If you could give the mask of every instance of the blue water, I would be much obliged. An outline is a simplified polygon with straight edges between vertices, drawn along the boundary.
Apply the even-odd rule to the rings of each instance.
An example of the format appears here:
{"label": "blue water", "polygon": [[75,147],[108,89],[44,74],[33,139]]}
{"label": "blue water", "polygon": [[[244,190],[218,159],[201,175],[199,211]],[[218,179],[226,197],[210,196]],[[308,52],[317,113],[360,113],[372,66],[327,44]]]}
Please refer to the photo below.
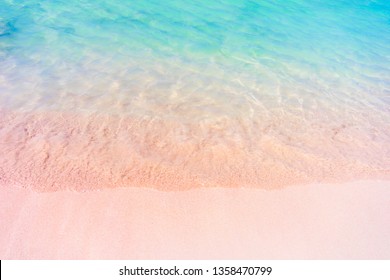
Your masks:
{"label": "blue water", "polygon": [[[390,70],[390,2],[385,0],[369,1],[215,1],[118,1],[0,1],[0,50],[2,86],[2,104],[31,107],[31,90],[49,100],[37,101],[38,106],[72,90],[76,94],[89,94],[95,90],[108,92],[116,80],[119,84],[115,91],[128,91],[128,95],[135,95],[150,85],[150,81],[168,83],[172,92],[173,85],[196,88],[216,84],[208,94],[212,96],[220,94],[233,95],[228,89],[246,95],[254,102],[265,94],[274,97],[278,95],[277,88],[281,86],[302,90],[301,94],[314,95],[318,98],[336,98],[343,102],[359,102],[353,94],[376,106],[380,110],[387,110],[389,103],[388,97]],[[181,75],[189,78],[179,81]],[[17,103],[15,95],[22,100]],[[29,94],[25,101],[23,94]]]}

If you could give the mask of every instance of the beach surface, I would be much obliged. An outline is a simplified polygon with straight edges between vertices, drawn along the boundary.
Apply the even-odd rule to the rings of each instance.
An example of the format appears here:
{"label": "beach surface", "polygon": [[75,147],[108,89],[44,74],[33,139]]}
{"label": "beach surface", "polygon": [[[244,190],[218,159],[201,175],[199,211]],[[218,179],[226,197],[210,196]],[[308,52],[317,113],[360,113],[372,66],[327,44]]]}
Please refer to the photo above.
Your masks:
{"label": "beach surface", "polygon": [[390,24],[390,1],[280,1],[184,1],[174,0],[158,1],[86,0],[51,1],[30,0],[26,1],[0,1],[0,259],[371,259],[390,259]]}
{"label": "beach surface", "polygon": [[0,259],[7,259],[386,259],[390,257],[390,183],[386,181],[361,181],[343,184],[315,184],[289,187],[271,191],[261,189],[227,188],[203,188],[174,192],[166,192],[143,188],[119,188],[96,191],[78,192],[65,190],[43,193],[4,184],[0,189],[2,200],[0,207]]}

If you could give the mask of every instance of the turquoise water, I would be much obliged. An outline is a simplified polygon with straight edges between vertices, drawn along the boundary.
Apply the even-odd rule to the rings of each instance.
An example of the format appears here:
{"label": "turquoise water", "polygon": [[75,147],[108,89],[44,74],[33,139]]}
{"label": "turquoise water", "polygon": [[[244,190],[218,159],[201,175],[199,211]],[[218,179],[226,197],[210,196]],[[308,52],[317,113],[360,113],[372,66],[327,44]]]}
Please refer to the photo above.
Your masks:
{"label": "turquoise water", "polygon": [[[158,120],[171,127],[172,138],[165,139],[171,149],[168,153],[154,147],[161,162],[188,156],[179,146],[202,147],[198,149],[222,161],[211,149],[219,146],[218,155],[231,152],[232,145],[256,158],[248,161],[250,165],[232,163],[233,169],[253,169],[267,161],[296,172],[306,172],[314,164],[322,165],[314,173],[316,178],[331,177],[340,164],[346,170],[355,166],[355,175],[368,168],[374,173],[389,174],[390,163],[390,0],[324,1],[309,0],[207,1],[128,1],[112,0],[22,1],[0,0],[0,110],[33,114],[38,113],[72,113],[79,117],[96,113],[110,117]],[[158,138],[167,135],[154,127],[153,137]],[[268,140],[276,147],[269,147]],[[149,142],[142,138],[139,142]]]}
{"label": "turquoise water", "polygon": [[[339,102],[358,108],[362,105],[385,111],[389,109],[390,53],[390,2],[385,0],[370,1],[212,1],[114,1],[7,1],[2,0],[0,4],[0,16],[1,102],[7,106],[29,107],[53,106],[59,98],[66,99],[68,95],[88,95],[95,102],[104,95],[118,95],[132,103],[131,97],[138,97],[142,91],[155,91],[161,105],[170,105],[168,100],[176,90],[178,95],[193,91],[200,91],[192,97],[207,98],[211,107],[220,102],[219,98],[229,98],[246,109],[264,104],[275,105],[307,102],[306,107],[315,106],[309,102]],[[123,112],[129,112],[149,105],[141,103],[124,106]],[[108,109],[116,103],[106,96],[104,107]],[[78,107],[92,110],[88,102],[80,100]]]}

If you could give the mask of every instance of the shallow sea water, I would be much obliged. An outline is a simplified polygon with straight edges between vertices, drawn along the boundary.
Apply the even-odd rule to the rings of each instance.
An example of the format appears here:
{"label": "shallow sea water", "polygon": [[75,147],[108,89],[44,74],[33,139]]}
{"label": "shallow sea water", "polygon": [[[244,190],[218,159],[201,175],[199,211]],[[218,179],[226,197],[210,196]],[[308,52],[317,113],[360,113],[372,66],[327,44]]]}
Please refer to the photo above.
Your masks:
{"label": "shallow sea water", "polygon": [[200,187],[237,187],[274,188],[303,183],[344,181],[359,179],[390,179],[390,2],[385,0],[371,1],[212,1],[121,1],[117,0],[81,1],[4,1],[0,2],[0,155],[0,181],[46,191],[70,188],[80,190],[125,186],[153,187],[164,190],[176,190]]}

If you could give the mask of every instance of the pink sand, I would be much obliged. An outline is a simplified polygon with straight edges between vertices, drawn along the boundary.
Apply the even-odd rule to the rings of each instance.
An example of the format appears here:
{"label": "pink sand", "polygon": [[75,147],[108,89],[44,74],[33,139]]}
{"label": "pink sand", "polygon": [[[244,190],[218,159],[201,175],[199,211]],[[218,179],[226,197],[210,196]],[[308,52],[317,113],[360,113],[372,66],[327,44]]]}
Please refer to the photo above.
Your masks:
{"label": "pink sand", "polygon": [[228,118],[188,123],[180,119],[175,120],[99,114],[81,114],[53,112],[39,112],[29,113],[0,111],[0,183],[16,185],[40,191],[54,191],[66,189],[81,190],[91,190],[121,187],[143,187],[169,191],[173,191],[203,187],[244,187],[273,189],[287,186],[317,182],[330,183],[374,179],[390,180],[390,167],[389,146],[385,139],[368,134],[353,127],[339,127],[331,123],[324,123],[322,128],[306,126],[302,123],[287,118],[271,120]]}
{"label": "pink sand", "polygon": [[118,188],[84,192],[60,191],[43,193],[7,185],[0,186],[0,259],[253,259],[257,258],[274,259],[390,259],[390,183],[385,181],[364,181],[359,183],[294,186],[278,190],[206,188],[195,189],[179,192],[165,192],[142,188]]}

